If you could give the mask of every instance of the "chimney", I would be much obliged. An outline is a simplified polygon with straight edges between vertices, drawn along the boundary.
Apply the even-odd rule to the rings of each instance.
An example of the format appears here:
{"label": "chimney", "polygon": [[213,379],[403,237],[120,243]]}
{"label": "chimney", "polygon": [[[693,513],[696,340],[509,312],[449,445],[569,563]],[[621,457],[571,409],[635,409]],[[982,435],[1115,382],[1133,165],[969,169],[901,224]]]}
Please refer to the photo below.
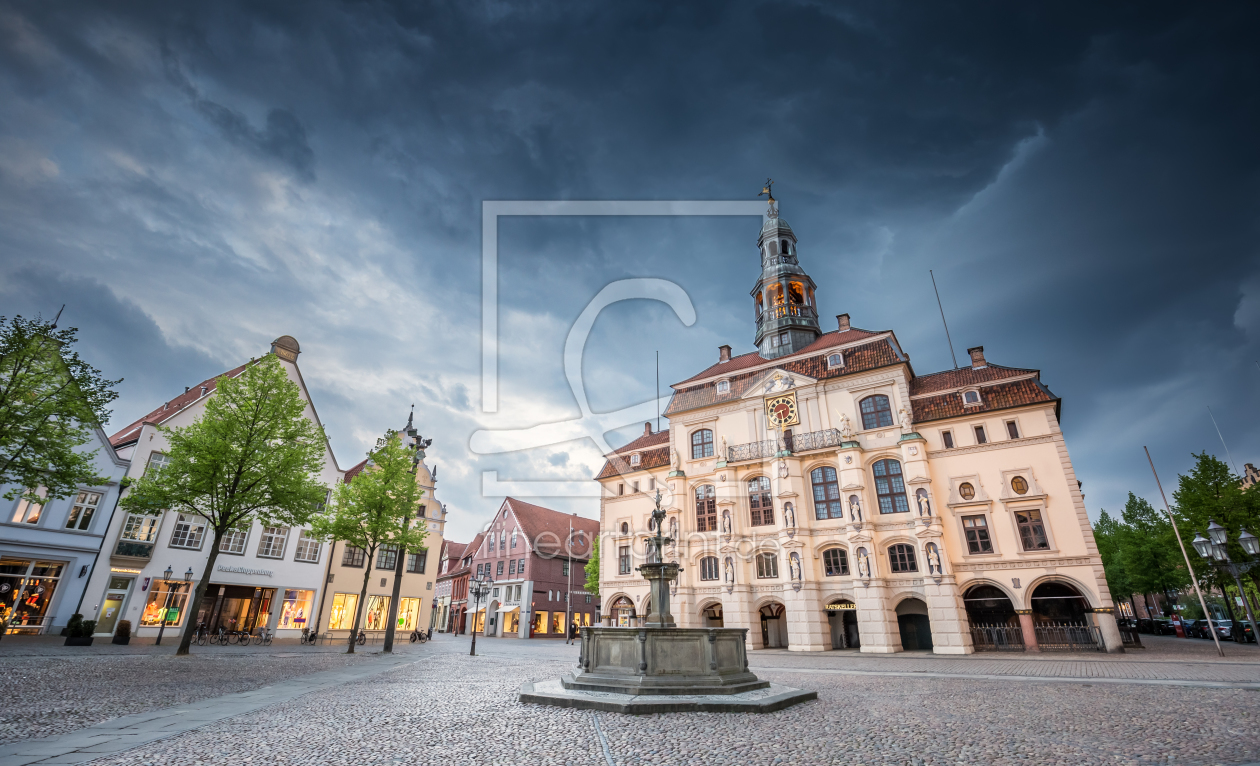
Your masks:
{"label": "chimney", "polygon": [[200,387],[201,392],[201,396],[205,396],[207,389],[208,388],[204,385]]}
{"label": "chimney", "polygon": [[648,436],[652,435],[652,424],[649,420],[649,422],[645,422],[644,436]]}
{"label": "chimney", "polygon": [[979,346],[968,349],[968,354],[970,355],[973,369],[979,369],[987,366],[987,363],[985,359],[983,346]]}
{"label": "chimney", "polygon": [[839,332],[844,332],[850,330],[850,318],[848,313],[837,315],[838,325]]}
{"label": "chimney", "polygon": [[190,389],[190,387],[186,386],[185,389],[185,393],[189,393],[188,392]]}
{"label": "chimney", "polygon": [[723,345],[719,347],[719,362],[721,363],[730,361],[731,357],[731,345]]}

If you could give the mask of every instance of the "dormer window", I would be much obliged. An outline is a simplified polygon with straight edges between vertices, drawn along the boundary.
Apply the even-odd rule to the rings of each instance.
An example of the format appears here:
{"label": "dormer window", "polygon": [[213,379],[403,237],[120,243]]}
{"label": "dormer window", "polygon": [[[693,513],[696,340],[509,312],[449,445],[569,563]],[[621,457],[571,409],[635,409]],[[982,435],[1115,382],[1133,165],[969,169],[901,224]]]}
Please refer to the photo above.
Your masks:
{"label": "dormer window", "polygon": [[827,365],[829,369],[842,368],[844,365],[843,357],[841,353],[829,354],[827,358]]}
{"label": "dormer window", "polygon": [[716,386],[716,390],[718,394],[728,394],[730,391],[730,382],[727,380],[722,380],[717,382]]}
{"label": "dormer window", "polygon": [[981,398],[978,390],[973,389],[963,392],[964,406],[977,406],[981,404]]}
{"label": "dormer window", "polygon": [[641,461],[641,457],[639,453],[633,453],[630,458],[630,465],[636,467],[640,465]]}

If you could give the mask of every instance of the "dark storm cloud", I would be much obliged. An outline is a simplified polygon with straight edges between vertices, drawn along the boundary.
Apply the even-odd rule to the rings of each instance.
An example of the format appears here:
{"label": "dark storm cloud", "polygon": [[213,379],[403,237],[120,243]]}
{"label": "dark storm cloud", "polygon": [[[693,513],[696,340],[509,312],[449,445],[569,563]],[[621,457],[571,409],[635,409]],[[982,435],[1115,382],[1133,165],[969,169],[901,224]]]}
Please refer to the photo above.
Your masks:
{"label": "dark storm cloud", "polygon": [[[1260,277],[1256,253],[1258,66],[1255,5],[927,3],[392,4],[388,3],[21,3],[0,7],[0,276],[5,304],[55,310],[63,294],[90,296],[103,370],[128,379],[117,415],[123,421],[201,377],[261,351],[279,333],[300,337],[303,368],[344,465],[415,403],[441,450],[446,501],[481,515],[480,470],[516,478],[586,476],[590,445],[487,459],[463,450],[479,417],[480,215],[484,199],[748,199],[771,174],[827,316],[847,310],[860,327],[895,329],[921,374],[951,365],[926,269],[936,271],[958,352],[981,343],[995,363],[1034,367],[1064,400],[1064,429],[1092,511],[1119,506],[1127,490],[1149,491],[1139,446],[1147,442],[1168,471],[1185,469],[1190,451],[1220,449],[1204,407],[1237,414],[1221,424],[1235,456],[1260,457],[1260,437],[1247,416],[1260,402]],[[747,292],[756,276],[755,219],[504,219],[499,228],[504,419],[558,419],[575,410],[559,357],[569,325],[603,284],[628,276],[669,277],[689,291],[700,318],[688,329],[664,306],[640,300],[608,308],[588,343],[583,367],[596,409],[615,409],[652,396],[656,349],[666,384],[711,363],[720,342],[750,351],[753,331]]]}

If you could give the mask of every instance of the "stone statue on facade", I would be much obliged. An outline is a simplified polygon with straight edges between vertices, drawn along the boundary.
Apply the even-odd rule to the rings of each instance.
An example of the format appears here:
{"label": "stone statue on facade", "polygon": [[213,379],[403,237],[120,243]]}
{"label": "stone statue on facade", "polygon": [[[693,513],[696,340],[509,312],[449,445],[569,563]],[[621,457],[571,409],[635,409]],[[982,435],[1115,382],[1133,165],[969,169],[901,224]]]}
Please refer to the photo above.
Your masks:
{"label": "stone statue on facade", "polygon": [[839,414],[839,434],[842,441],[851,441],[854,436],[853,428],[850,420],[844,412]]}
{"label": "stone statue on facade", "polygon": [[728,450],[727,439],[723,434],[720,441],[721,445],[721,450],[719,454],[719,460],[724,461],[728,460]]}
{"label": "stone statue on facade", "polygon": [[676,473],[681,473],[682,459],[676,447],[671,450],[671,470]]}
{"label": "stone statue on facade", "polygon": [[802,572],[800,556],[797,552],[793,551],[789,556],[789,572],[791,579],[798,582],[802,581]]}
{"label": "stone statue on facade", "polygon": [[724,510],[722,514],[721,525],[722,523],[722,534],[729,536],[732,534],[732,530],[731,519],[729,511]]}
{"label": "stone statue on facade", "polygon": [[917,502],[919,509],[920,516],[931,516],[930,502],[924,489],[920,489],[916,495]]}
{"label": "stone statue on facade", "polygon": [[851,495],[848,502],[850,508],[851,520],[856,523],[862,522],[862,514],[859,501],[856,495]]}
{"label": "stone statue on facade", "polygon": [[724,580],[727,585],[730,586],[734,585],[735,579],[735,575],[733,559],[729,556],[726,556],[724,564]]}
{"label": "stone statue on facade", "polygon": [[781,373],[776,373],[768,387],[766,388],[765,393],[769,394],[781,392],[789,390],[793,387],[793,379]]}
{"label": "stone statue on facade", "polygon": [[859,548],[857,552],[857,567],[859,576],[868,580],[871,576],[871,571],[869,559],[865,548]]}
{"label": "stone statue on facade", "polygon": [[899,421],[902,433],[905,434],[913,433],[913,428],[912,419],[910,414],[904,406],[899,411]]}
{"label": "stone statue on facade", "polygon": [[789,529],[795,529],[796,523],[794,507],[792,503],[790,502],[784,504],[784,517],[785,527]]}
{"label": "stone statue on facade", "polygon": [[941,559],[937,547],[934,543],[928,543],[926,547],[926,557],[930,574],[938,576],[943,574]]}
{"label": "stone statue on facade", "polygon": [[669,521],[669,535],[672,541],[671,547],[676,545],[678,537],[678,522],[677,517],[671,517]]}

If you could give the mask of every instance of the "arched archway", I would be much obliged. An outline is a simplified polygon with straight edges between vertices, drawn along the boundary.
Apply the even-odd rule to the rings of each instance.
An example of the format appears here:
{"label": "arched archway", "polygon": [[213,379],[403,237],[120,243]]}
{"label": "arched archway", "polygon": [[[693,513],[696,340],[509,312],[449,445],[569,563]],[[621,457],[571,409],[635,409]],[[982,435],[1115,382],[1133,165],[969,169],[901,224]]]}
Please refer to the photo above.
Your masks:
{"label": "arched archway", "polygon": [[974,626],[979,625],[1005,625],[1016,626],[1020,623],[1013,603],[1003,590],[991,584],[978,584],[968,589],[964,595],[964,602],[970,623]]}
{"label": "arched archway", "polygon": [[925,650],[930,651],[933,647],[929,617],[926,602],[916,597],[909,597],[897,604],[896,611],[898,624],[903,650],[908,651]]}
{"label": "arched archway", "polygon": [[617,597],[610,603],[608,611],[612,619],[614,627],[634,627],[637,615],[636,610],[632,600],[626,596],[622,595]]}
{"label": "arched archway", "polygon": [[830,631],[831,645],[832,650],[860,648],[860,641],[856,616],[856,604],[852,599],[845,597],[840,597],[831,600],[825,608]]}
{"label": "arched archway", "polygon": [[701,616],[704,627],[711,628],[720,628],[724,627],[724,616],[722,602],[712,602],[701,608]]}
{"label": "arched archway", "polygon": [[783,604],[776,602],[771,602],[764,605],[759,608],[763,644],[763,648],[788,648],[788,636],[785,609]]}
{"label": "arched archway", "polygon": [[1073,625],[1087,625],[1089,619],[1085,616],[1090,609],[1088,601],[1077,588],[1065,582],[1059,581],[1047,581],[1041,583],[1034,588],[1030,597],[1030,604],[1035,622],[1041,623],[1055,623]]}
{"label": "arched archway", "polygon": [[485,632],[485,636],[496,636],[500,635],[500,628],[501,616],[498,612],[500,602],[496,599],[491,601],[487,606]]}

